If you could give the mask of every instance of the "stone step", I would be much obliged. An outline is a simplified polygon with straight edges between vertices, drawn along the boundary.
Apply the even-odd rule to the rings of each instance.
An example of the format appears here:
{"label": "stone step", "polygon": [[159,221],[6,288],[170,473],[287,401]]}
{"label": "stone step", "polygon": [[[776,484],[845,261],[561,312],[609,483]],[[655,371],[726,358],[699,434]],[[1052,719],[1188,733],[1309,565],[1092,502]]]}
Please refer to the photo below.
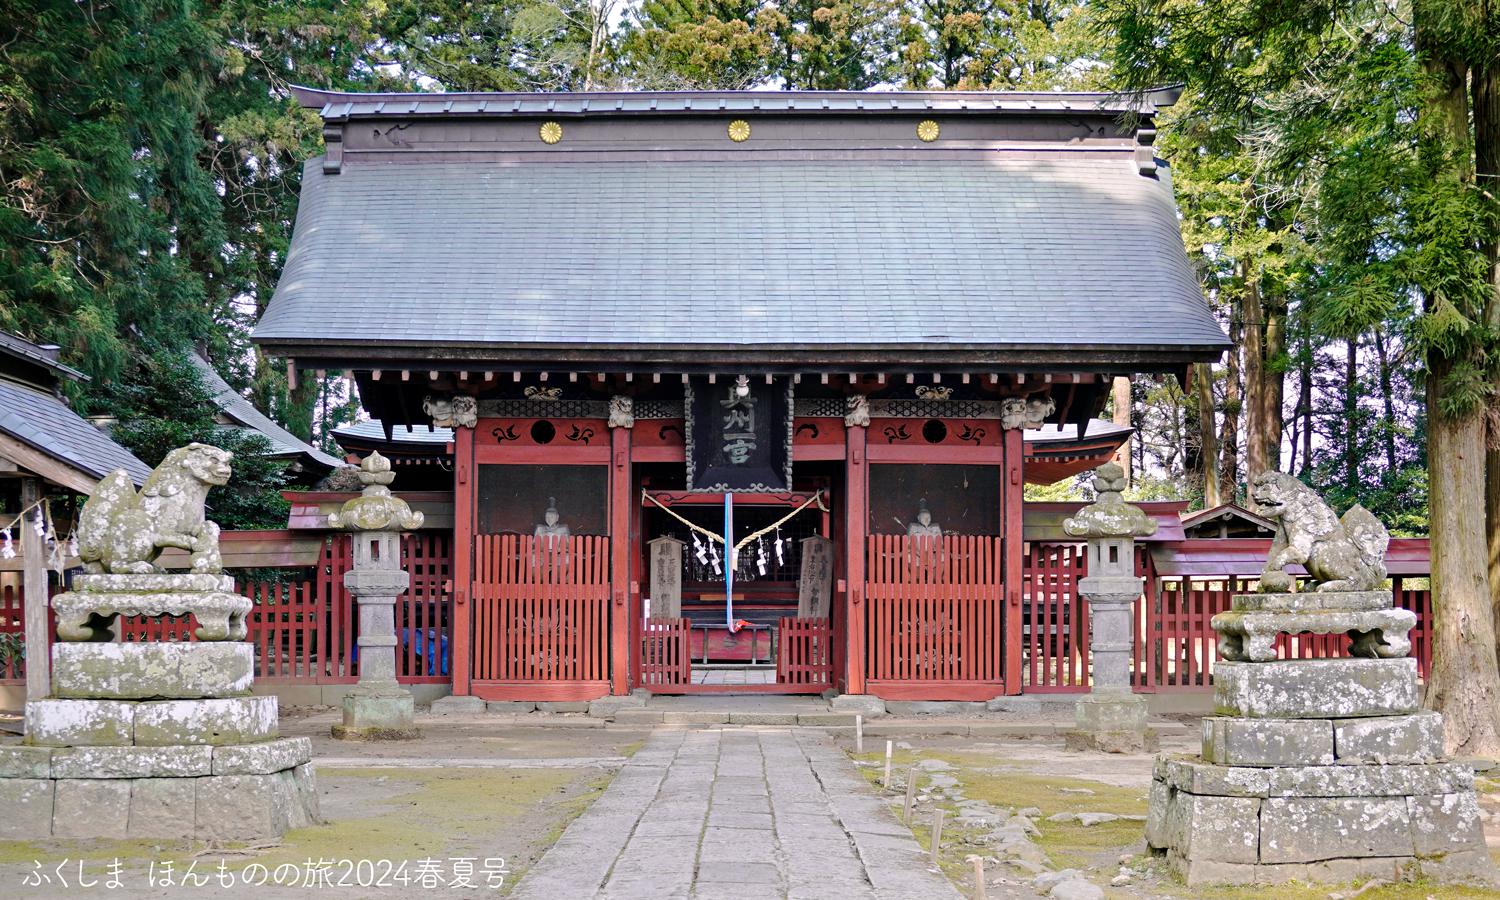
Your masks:
{"label": "stone step", "polygon": [[1416,659],[1344,659],[1279,660],[1268,662],[1220,662],[1215,668],[1215,710],[1219,715],[1256,718],[1325,719],[1404,715],[1418,711],[1419,699]]}
{"label": "stone step", "polygon": [[253,743],[278,737],[278,699],[274,696],[245,697],[151,701],[70,699],[46,699],[27,702],[25,710],[26,737],[29,744],[50,747],[210,745]]}
{"label": "stone step", "polygon": [[1407,764],[1441,761],[1443,754],[1442,716],[1434,712],[1421,712],[1408,715],[1345,719],[1252,719],[1217,716],[1202,719],[1204,761],[1228,766],[1262,766],[1356,764],[1360,763]]}
{"label": "stone step", "polygon": [[253,678],[254,648],[244,641],[182,642],[80,643],[57,642],[52,648],[53,695],[60,698],[109,699],[175,699],[220,698],[249,694]]}

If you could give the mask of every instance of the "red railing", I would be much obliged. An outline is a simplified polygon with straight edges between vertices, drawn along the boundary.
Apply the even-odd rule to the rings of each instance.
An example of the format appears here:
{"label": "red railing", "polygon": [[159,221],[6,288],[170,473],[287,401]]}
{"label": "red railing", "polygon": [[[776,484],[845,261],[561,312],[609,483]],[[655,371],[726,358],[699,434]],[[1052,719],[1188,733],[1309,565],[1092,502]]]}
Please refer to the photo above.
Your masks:
{"label": "red railing", "polygon": [[23,683],[25,676],[24,649],[24,606],[21,587],[17,585],[4,585],[0,590],[0,683]]}
{"label": "red railing", "polygon": [[[1161,577],[1151,574],[1149,555],[1141,550],[1136,571],[1145,576],[1143,596],[1135,604],[1136,627],[1134,684],[1137,691],[1206,690],[1212,686],[1212,672],[1217,656],[1217,636],[1211,626],[1212,616],[1230,608],[1232,595],[1255,590],[1257,580],[1237,577]],[[1023,675],[1027,693],[1077,693],[1089,691],[1088,617],[1087,602],[1077,593],[1077,581],[1088,573],[1082,544],[1032,544],[1026,551],[1023,574]],[[1393,578],[1394,605],[1417,612],[1418,624],[1410,636],[1420,672],[1425,675],[1431,655],[1430,591],[1405,587],[1403,578]],[[1280,635],[1277,644],[1281,658],[1333,658],[1347,655],[1348,639],[1344,634],[1321,635]]]}
{"label": "red railing", "polygon": [[833,678],[833,632],[829,619],[818,617],[783,617],[778,622],[777,683],[792,685],[831,685]]}
{"label": "red railing", "polygon": [[[336,535],[325,540],[312,574],[293,581],[237,581],[235,589],[255,602],[247,621],[248,639],[256,648],[256,680],[273,684],[308,683],[331,684],[352,683],[358,680],[358,621],[356,600],[344,589],[343,576],[352,566],[352,547],[349,535]],[[403,569],[411,575],[411,584],[396,602],[397,678],[401,683],[443,683],[450,680],[449,667],[451,624],[451,537],[442,533],[420,533],[402,536]],[[122,641],[195,640],[193,617],[129,617],[121,620]]]}
{"label": "red railing", "polygon": [[479,535],[475,542],[473,679],[477,681],[508,682],[604,682],[609,678],[608,655],[609,540],[606,536],[538,537],[519,535]]}
{"label": "red railing", "polygon": [[1087,691],[1089,678],[1088,638],[1089,628],[1088,605],[1077,592],[1077,581],[1087,573],[1085,547],[1080,544],[1033,544],[1024,549],[1022,595],[1022,635],[1019,643],[1024,654],[1022,670],[1024,689],[1031,692]]}
{"label": "red railing", "polygon": [[691,684],[690,619],[678,617],[652,617],[645,620],[642,631],[641,686],[677,686]]}
{"label": "red railing", "polygon": [[866,671],[869,681],[925,682],[930,683],[999,682],[1001,678],[1001,608],[1003,561],[1001,540],[995,537],[965,536],[919,537],[876,535],[868,538],[866,580],[868,628],[866,646]]}

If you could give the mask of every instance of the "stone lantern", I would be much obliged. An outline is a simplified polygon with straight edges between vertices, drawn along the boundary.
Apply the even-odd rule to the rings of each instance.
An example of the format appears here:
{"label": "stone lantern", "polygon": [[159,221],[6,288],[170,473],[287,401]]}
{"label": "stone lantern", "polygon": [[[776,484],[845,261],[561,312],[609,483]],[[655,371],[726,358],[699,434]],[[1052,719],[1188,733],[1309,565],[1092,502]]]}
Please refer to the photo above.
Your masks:
{"label": "stone lantern", "polygon": [[353,740],[385,740],[414,738],[420,734],[414,723],[414,700],[410,692],[396,681],[394,608],[397,597],[409,587],[410,575],[401,569],[401,533],[422,527],[423,513],[411,511],[407,503],[391,493],[389,485],[395,479],[389,461],[374,451],[361,462],[358,477],[363,486],[361,495],[346,502],[338,513],[328,515],[329,527],[352,532],[354,567],[344,575],[345,588],[358,602],[359,683],[343,699],[343,723],[332,728],[334,738]]}
{"label": "stone lantern", "polygon": [[1127,752],[1148,749],[1154,738],[1147,726],[1148,706],[1146,699],[1132,693],[1131,673],[1134,632],[1133,607],[1142,590],[1142,580],[1135,573],[1135,538],[1154,534],[1157,525],[1141,509],[1125,502],[1120,495],[1126,486],[1122,468],[1111,462],[1097,468],[1094,484],[1099,499],[1064,521],[1064,532],[1070,536],[1087,539],[1088,574],[1077,586],[1089,605],[1091,623],[1092,691],[1079,699],[1075,708],[1075,730],[1067,735],[1068,749],[1089,749],[1110,752]]}

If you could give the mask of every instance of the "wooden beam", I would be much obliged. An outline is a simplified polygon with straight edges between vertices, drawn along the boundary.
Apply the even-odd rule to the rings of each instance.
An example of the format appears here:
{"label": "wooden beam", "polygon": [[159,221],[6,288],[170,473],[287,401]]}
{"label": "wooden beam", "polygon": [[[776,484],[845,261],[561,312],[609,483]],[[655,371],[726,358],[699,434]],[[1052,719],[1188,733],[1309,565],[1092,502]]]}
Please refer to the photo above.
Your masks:
{"label": "wooden beam", "polygon": [[410,380],[410,370],[401,370],[401,380],[404,382]]}
{"label": "wooden beam", "polygon": [[286,378],[288,386],[288,390],[296,390],[297,384],[297,372],[294,359],[288,358],[286,361]]}
{"label": "wooden beam", "polygon": [[454,694],[459,696],[470,695],[472,632],[473,611],[470,603],[473,593],[474,510],[476,506],[477,478],[474,462],[474,428],[455,428],[454,479],[453,573],[454,611],[452,626],[451,668]]}
{"label": "wooden beam", "polygon": [[609,469],[609,504],[611,573],[610,644],[610,669],[611,693],[618,695],[628,694],[630,677],[629,666],[632,623],[630,613],[631,599],[630,581],[631,543],[630,526],[633,503],[631,453],[632,428],[611,428],[611,459]]}
{"label": "wooden beam", "polygon": [[[50,662],[48,577],[45,565],[43,540],[32,526],[29,516],[33,516],[39,511],[34,511],[20,521],[21,552],[24,562],[23,587],[25,645],[26,649],[26,701],[39,700],[50,696]],[[21,487],[21,503],[23,509],[40,500],[42,496],[42,484],[39,478],[30,477],[23,480]]]}
{"label": "wooden beam", "polygon": [[877,384],[882,385],[886,384],[887,373],[881,372],[877,374]]}
{"label": "wooden beam", "polygon": [[1003,626],[993,638],[997,643],[1003,641],[1002,656],[1005,688],[1007,694],[1020,694],[1022,687],[1022,644],[1023,638],[1022,593],[1024,537],[1023,516],[1024,474],[1024,431],[1020,428],[1003,430],[1002,481],[1002,528],[1004,561],[1003,584]]}
{"label": "wooden beam", "polygon": [[548,379],[549,372],[543,371],[538,373],[538,378],[540,382],[546,382]]}
{"label": "wooden beam", "polygon": [[846,510],[844,555],[845,567],[845,602],[844,693],[861,694],[865,692],[866,613],[865,604],[865,577],[866,531],[868,519],[868,463],[866,455],[867,427],[855,426],[846,429]]}
{"label": "wooden beam", "polygon": [[382,370],[376,369],[372,370],[371,377],[372,381],[377,381],[381,380],[382,374]]}
{"label": "wooden beam", "polygon": [[50,482],[84,494],[92,492],[99,479],[91,474],[62,461],[46,453],[5,434],[0,434],[0,455],[13,462],[18,466]]}
{"label": "wooden beam", "polygon": [[439,372],[435,370],[429,370],[428,374],[430,381],[436,381],[439,376]]}

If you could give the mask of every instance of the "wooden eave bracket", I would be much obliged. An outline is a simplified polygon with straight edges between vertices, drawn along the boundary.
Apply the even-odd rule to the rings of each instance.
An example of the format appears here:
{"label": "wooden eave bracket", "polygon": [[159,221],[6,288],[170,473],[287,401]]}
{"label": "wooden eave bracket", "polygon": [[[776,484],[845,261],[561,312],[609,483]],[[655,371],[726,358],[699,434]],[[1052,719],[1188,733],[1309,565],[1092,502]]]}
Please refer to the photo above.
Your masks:
{"label": "wooden eave bracket", "polygon": [[322,134],[325,145],[325,153],[322,167],[324,174],[337,174],[341,172],[343,157],[343,123],[335,121],[326,121],[322,129]]}
{"label": "wooden eave bracket", "polygon": [[1137,130],[1135,135],[1136,143],[1134,154],[1139,173],[1143,176],[1156,178],[1158,171],[1158,167],[1153,147],[1157,132],[1155,128],[1142,127]]}

